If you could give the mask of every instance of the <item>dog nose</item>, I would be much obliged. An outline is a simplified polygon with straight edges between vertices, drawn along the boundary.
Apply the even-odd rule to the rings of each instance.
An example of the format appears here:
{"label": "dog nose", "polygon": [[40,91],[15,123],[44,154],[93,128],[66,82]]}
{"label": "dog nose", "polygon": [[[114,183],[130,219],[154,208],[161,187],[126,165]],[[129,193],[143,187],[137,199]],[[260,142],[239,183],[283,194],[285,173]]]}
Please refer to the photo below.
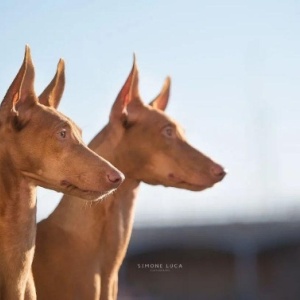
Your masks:
{"label": "dog nose", "polygon": [[124,174],[120,172],[115,171],[113,172],[112,172],[108,174],[107,175],[108,181],[113,184],[117,187],[118,186],[122,183],[125,178]]}
{"label": "dog nose", "polygon": [[226,172],[223,167],[217,164],[215,164],[211,167],[210,171],[212,176],[217,179],[220,180],[221,180],[225,177],[226,173]]}

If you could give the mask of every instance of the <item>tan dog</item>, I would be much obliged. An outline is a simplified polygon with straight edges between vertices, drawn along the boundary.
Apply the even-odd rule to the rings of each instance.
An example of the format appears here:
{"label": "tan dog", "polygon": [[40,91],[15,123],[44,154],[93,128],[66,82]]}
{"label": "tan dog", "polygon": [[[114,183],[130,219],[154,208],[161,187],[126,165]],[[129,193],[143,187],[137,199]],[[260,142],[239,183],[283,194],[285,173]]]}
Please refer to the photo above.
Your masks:
{"label": "tan dog", "polygon": [[[36,186],[38,185],[49,188],[86,199],[93,200],[114,189],[121,183],[123,175],[110,164],[94,153],[83,144],[79,128],[69,119],[51,107],[58,104],[64,83],[63,69],[65,65],[60,61],[57,74],[51,83],[41,96],[41,102],[49,106],[41,105],[34,93],[34,68],[30,54],[30,48],[26,46],[24,61],[16,77],[9,88],[0,106],[0,253],[0,298],[4,300],[13,300],[24,299],[25,286],[29,276],[35,246],[36,226]],[[34,286],[31,286],[31,298],[35,298]]]}
{"label": "tan dog", "polygon": [[130,238],[133,222],[135,198],[141,181],[151,184],[158,184],[196,191],[211,187],[225,176],[223,168],[188,144],[179,125],[162,111],[167,107],[171,79],[167,79],[159,96],[149,105],[145,105],[141,100],[138,90],[138,71],[134,62],[131,73],[121,90],[112,108],[109,122],[105,127],[92,141],[89,147],[113,163],[126,174],[126,179],[120,188],[101,204],[89,206],[79,201],[74,201],[74,197],[64,196],[58,207],[47,219],[38,224],[36,255],[34,261],[33,270],[37,288],[37,294],[40,300],[51,299],[71,300],[78,299],[90,300],[95,299],[117,299],[118,272],[124,258]]}

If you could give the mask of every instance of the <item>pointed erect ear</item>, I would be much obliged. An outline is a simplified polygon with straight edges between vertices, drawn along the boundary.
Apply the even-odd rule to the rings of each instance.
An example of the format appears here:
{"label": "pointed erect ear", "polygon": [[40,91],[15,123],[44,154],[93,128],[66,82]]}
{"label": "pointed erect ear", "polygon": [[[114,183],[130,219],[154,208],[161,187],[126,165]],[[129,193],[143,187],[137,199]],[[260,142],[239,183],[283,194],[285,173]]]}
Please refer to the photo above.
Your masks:
{"label": "pointed erect ear", "polygon": [[165,80],[164,84],[160,93],[153,101],[149,103],[149,105],[157,109],[165,111],[164,110],[166,109],[168,102],[170,94],[171,77],[167,77]]}
{"label": "pointed erect ear", "polygon": [[[139,105],[143,103],[140,99],[138,87],[138,71],[136,63],[135,55],[134,54],[133,66],[131,71],[125,83],[119,93],[113,105],[110,116],[110,120],[121,119],[125,123],[128,118],[128,109],[129,103],[133,108],[135,104]],[[129,113],[134,113],[134,111],[133,111]]]}
{"label": "pointed erect ear", "polygon": [[63,59],[60,59],[58,64],[57,67],[57,71],[54,77],[50,83],[42,93],[39,97],[39,101],[41,104],[55,108],[57,108],[59,104],[64,91],[65,83],[65,65]]}
{"label": "pointed erect ear", "polygon": [[37,102],[34,90],[34,68],[31,57],[29,45],[26,45],[25,50],[25,54],[23,62],[21,67],[18,73],[9,88],[1,104],[1,108],[16,112],[19,106],[25,104],[33,104]]}

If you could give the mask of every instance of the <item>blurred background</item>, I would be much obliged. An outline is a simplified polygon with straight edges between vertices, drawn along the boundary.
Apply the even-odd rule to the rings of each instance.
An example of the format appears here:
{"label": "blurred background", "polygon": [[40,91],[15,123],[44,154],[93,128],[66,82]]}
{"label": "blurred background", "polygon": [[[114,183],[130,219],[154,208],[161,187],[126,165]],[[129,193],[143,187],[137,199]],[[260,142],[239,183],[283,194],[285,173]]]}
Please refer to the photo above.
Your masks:
{"label": "blurred background", "polygon": [[[60,56],[66,60],[66,88],[60,110],[74,120],[83,130],[84,140],[88,143],[107,122],[110,109],[132,66],[132,56],[135,51],[140,74],[140,93],[145,102],[151,101],[159,92],[166,76],[170,75],[172,79],[171,96],[167,112],[183,126],[189,142],[229,170],[227,177],[213,188],[199,193],[154,186],[142,185],[137,200],[134,230],[128,254],[121,272],[119,299],[300,299],[300,288],[296,279],[300,277],[300,187],[299,183],[300,81],[300,2],[295,0],[275,1],[266,0],[240,1],[198,1],[194,0],[178,1],[78,1],[29,1],[1,0],[0,5],[0,29],[1,49],[0,72],[0,90],[3,96],[21,64],[26,43],[30,44],[36,71],[36,89],[39,94],[53,77]],[[38,189],[38,220],[45,218],[56,206],[61,196],[56,192]]]}

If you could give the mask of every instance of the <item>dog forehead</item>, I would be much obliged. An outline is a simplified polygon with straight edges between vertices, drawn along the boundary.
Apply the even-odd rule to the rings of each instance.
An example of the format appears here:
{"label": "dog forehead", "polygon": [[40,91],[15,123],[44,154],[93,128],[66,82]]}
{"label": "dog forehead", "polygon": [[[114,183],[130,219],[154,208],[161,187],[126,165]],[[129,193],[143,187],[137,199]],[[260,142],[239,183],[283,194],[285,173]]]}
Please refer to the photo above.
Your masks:
{"label": "dog forehead", "polygon": [[148,120],[151,124],[155,123],[155,124],[164,126],[165,125],[172,125],[175,127],[180,127],[176,121],[165,113],[166,112],[153,108],[151,108],[151,109]]}
{"label": "dog forehead", "polygon": [[55,109],[51,107],[49,107],[42,105],[38,105],[35,109],[42,110],[35,114],[38,115],[39,115],[42,120],[50,125],[53,121],[53,123],[62,122],[67,122],[68,120],[68,118],[61,113]]}
{"label": "dog forehead", "polygon": [[34,114],[33,114],[37,119],[32,123],[39,124],[39,125],[40,130],[42,127],[46,129],[54,128],[52,129],[58,128],[62,126],[66,126],[72,128],[72,130],[75,126],[77,132],[77,128],[71,120],[63,114],[55,109],[56,108],[49,107],[42,105],[38,105]]}
{"label": "dog forehead", "polygon": [[71,126],[71,128],[77,132],[81,135],[82,134],[82,130],[75,122],[68,118],[68,120]]}

